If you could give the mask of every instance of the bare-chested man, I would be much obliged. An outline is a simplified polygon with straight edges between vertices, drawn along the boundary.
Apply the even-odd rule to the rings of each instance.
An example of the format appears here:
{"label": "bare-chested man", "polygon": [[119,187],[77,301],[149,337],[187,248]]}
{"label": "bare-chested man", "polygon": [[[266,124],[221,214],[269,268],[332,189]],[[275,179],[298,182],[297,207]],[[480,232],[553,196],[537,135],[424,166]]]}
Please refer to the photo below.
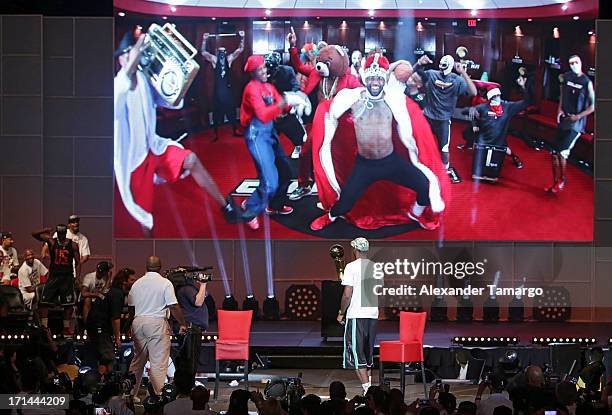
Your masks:
{"label": "bare-chested man", "polygon": [[[371,184],[381,180],[386,180],[416,191],[416,201],[407,215],[424,229],[433,230],[439,226],[437,216],[428,208],[431,204],[430,197],[430,178],[436,180],[431,170],[419,163],[414,164],[394,151],[392,136],[392,129],[394,118],[393,112],[384,95],[391,93],[384,90],[389,63],[385,57],[376,54],[369,57],[365,66],[365,90],[354,91],[360,95],[346,108],[332,104],[331,115],[337,119],[343,113],[337,113],[339,108],[344,111],[350,109],[352,113],[358,151],[353,170],[341,190],[339,198],[328,213],[314,220],[310,225],[311,229],[317,231],[332,223],[339,217],[349,212]],[[331,143],[326,141],[321,150],[321,160],[330,183],[335,190],[339,188],[333,169],[329,147]],[[400,103],[405,106],[405,97],[401,94]]]}

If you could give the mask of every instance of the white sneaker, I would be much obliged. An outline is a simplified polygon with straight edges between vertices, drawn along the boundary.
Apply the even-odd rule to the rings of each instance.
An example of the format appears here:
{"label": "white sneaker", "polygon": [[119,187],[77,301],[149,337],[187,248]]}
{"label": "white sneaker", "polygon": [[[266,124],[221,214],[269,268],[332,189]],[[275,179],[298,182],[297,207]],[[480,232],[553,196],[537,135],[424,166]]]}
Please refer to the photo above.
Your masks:
{"label": "white sneaker", "polygon": [[291,158],[294,159],[298,159],[300,154],[301,148],[301,146],[295,146],[293,151],[291,155]]}

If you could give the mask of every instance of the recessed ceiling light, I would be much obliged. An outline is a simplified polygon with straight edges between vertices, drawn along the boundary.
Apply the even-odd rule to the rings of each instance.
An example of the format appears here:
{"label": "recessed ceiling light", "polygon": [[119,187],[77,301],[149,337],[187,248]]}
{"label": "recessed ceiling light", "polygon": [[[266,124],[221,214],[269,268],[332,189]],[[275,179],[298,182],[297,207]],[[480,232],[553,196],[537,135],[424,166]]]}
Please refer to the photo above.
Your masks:
{"label": "recessed ceiling light", "polygon": [[164,20],[167,20],[167,16],[162,16],[163,21]]}
{"label": "recessed ceiling light", "polygon": [[476,16],[477,14],[477,10],[473,9],[472,11],[471,9],[471,16]]}
{"label": "recessed ceiling light", "polygon": [[532,18],[528,18],[527,20],[528,22],[532,22],[534,20]]}
{"label": "recessed ceiling light", "polygon": [[368,12],[369,16],[372,16],[370,17],[374,16],[374,12],[375,13],[373,9],[370,9]]}
{"label": "recessed ceiling light", "polygon": [[123,17],[126,15],[125,12],[121,12],[123,11],[119,12],[118,11],[118,16]]}
{"label": "recessed ceiling light", "polygon": [[216,17],[212,17],[211,20],[215,21],[216,19]]}
{"label": "recessed ceiling light", "polygon": [[176,10],[177,10],[175,6],[171,6],[170,9],[172,12],[176,12]]}
{"label": "recessed ceiling light", "polygon": [[567,4],[563,4],[561,7],[563,11],[566,11],[567,10],[569,6]]}
{"label": "recessed ceiling light", "polygon": [[580,17],[578,16],[573,16],[573,20],[579,20]]}
{"label": "recessed ceiling light", "polygon": [[266,9],[265,12],[266,15],[269,16],[270,16],[272,12],[271,11],[270,9]]}

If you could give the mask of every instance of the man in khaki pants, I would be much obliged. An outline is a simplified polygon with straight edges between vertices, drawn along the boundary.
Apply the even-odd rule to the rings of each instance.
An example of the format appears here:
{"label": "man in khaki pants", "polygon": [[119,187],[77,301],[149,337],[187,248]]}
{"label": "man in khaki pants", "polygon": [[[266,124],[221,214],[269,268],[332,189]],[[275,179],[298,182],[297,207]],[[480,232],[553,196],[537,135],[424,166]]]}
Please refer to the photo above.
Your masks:
{"label": "man in khaki pants", "polygon": [[168,321],[168,311],[178,322],[180,326],[180,333],[184,333],[187,329],[185,320],[176,298],[174,288],[170,281],[159,274],[161,267],[160,257],[152,256],[147,259],[146,274],[134,283],[128,295],[128,303],[131,326],[131,335],[134,345],[134,357],[128,370],[136,375],[136,384],[132,393],[137,396],[146,362],[150,360],[150,369],[149,378],[156,394],[160,394],[166,378],[171,345],[170,337],[171,333]]}

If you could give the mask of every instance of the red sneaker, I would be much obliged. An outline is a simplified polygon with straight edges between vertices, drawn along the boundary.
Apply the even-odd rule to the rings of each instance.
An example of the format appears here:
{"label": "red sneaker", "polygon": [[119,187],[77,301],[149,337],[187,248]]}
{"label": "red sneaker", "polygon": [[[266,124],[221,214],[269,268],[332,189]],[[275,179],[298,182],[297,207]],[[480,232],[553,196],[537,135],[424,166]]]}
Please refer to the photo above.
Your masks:
{"label": "red sneaker", "polygon": [[408,213],[408,217],[419,224],[420,227],[426,230],[433,230],[437,229],[440,225],[439,220],[439,215],[434,213],[428,205],[420,216],[416,216],[411,209]]}
{"label": "red sneaker", "polygon": [[290,214],[294,211],[293,207],[284,205],[280,210],[275,210],[271,209],[268,207],[266,207],[265,212],[266,214],[271,215],[276,215],[274,214],[282,215],[286,215]]}
{"label": "red sneaker", "polygon": [[331,219],[327,213],[312,221],[310,225],[310,229],[314,231],[318,231],[329,225],[335,221]]}
{"label": "red sneaker", "polygon": [[[246,224],[250,229],[254,230],[258,230],[260,227],[260,223],[258,217],[259,216],[254,216],[253,218],[247,221],[246,220]],[[247,199],[243,200],[241,204],[241,209],[242,207],[243,211],[247,211],[246,204]]]}
{"label": "red sneaker", "polygon": [[559,180],[551,190],[553,192],[551,193],[557,194],[561,192],[564,188],[567,182],[567,179],[563,178],[564,179]]}

